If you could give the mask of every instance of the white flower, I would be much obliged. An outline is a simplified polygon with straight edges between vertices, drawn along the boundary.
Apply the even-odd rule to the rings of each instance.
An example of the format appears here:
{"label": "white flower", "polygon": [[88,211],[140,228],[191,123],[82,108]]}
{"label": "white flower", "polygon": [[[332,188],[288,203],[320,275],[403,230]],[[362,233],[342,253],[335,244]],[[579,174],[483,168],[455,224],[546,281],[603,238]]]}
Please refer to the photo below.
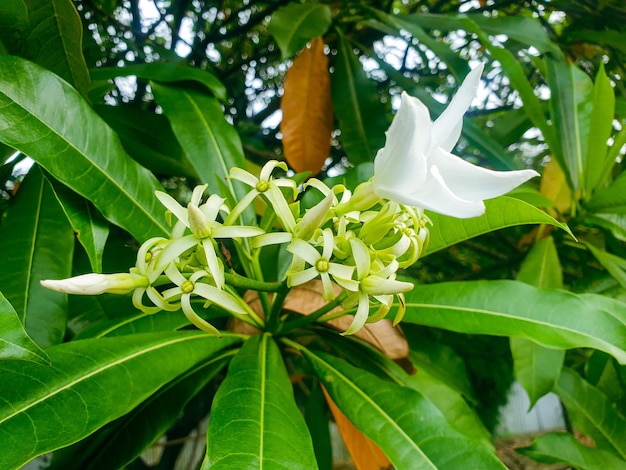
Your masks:
{"label": "white flower", "polygon": [[448,106],[435,122],[431,122],[428,109],[421,101],[403,92],[400,107],[386,135],[386,144],[376,155],[373,182],[374,191],[377,196],[415,207],[425,208],[435,212],[460,218],[474,217],[483,214],[485,209],[483,201],[504,194],[538,174],[535,170],[493,171],[476,166],[450,153],[460,136],[464,114],[469,107],[476,93],[482,71],[482,64],[470,72]]}
{"label": "white flower", "polygon": [[40,281],[41,285],[49,289],[69,294],[88,295],[98,295],[103,293],[124,294],[128,293],[138,288],[146,288],[149,284],[149,280],[146,276],[126,273],[108,274],[89,273],[62,280],[44,280]]}

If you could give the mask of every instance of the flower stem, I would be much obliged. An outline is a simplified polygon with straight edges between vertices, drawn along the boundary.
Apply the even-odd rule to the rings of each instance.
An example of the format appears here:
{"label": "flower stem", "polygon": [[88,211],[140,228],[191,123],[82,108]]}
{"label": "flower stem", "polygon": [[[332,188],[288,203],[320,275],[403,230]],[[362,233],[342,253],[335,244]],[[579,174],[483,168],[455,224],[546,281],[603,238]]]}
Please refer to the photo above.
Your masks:
{"label": "flower stem", "polygon": [[[346,292],[343,292],[333,300],[309,315],[299,317],[283,324],[279,331],[279,332],[284,333],[291,330],[314,322],[324,315],[331,311],[342,303],[346,296]],[[344,314],[342,311],[340,316]]]}

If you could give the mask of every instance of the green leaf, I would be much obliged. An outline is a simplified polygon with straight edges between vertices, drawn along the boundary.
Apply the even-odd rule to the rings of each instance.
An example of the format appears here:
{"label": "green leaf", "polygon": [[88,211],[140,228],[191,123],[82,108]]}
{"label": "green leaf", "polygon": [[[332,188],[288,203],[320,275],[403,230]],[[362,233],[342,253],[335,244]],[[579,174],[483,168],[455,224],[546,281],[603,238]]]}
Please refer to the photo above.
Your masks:
{"label": "green leaf", "polygon": [[305,419],[312,441],[318,466],[320,470],[332,470],[333,466],[332,443],[330,431],[326,401],[319,383],[314,383],[303,410]]}
{"label": "green leaf", "polygon": [[20,58],[0,55],[0,141],[29,155],[58,180],[94,203],[107,219],[131,233],[139,242],[154,236],[169,234],[164,217],[164,211],[153,192],[162,187],[153,175],[128,157],[114,133],[72,88],[54,74]]}
{"label": "green leaf", "polygon": [[584,161],[584,168],[586,188],[585,194],[589,196],[597,187],[603,183],[606,176],[615,163],[615,158],[608,150],[607,143],[613,128],[612,123],[615,113],[615,95],[609,79],[606,75],[603,62],[601,62],[595,80],[593,92],[593,106],[589,123],[587,150]]}
{"label": "green leaf", "polygon": [[479,443],[467,438],[452,428],[438,409],[416,390],[384,380],[333,356],[300,348],[333,400],[351,422],[378,445],[396,468],[454,470],[459,468],[504,469],[504,465]]}
{"label": "green leaf", "polygon": [[0,291],[0,360],[13,359],[18,359],[37,362],[44,364],[49,364],[49,359],[45,352],[38,347],[27,334],[14,309]]}
{"label": "green leaf", "polygon": [[616,238],[626,243],[626,214],[601,213],[597,213],[592,216],[585,217],[585,221],[589,224],[598,226],[610,231]]}
{"label": "green leaf", "polygon": [[173,312],[162,311],[155,314],[148,314],[143,312],[137,311],[127,316],[106,321],[100,322],[78,333],[75,339],[96,338],[118,336],[132,334],[165,331],[174,331],[183,327],[189,325],[189,321],[180,310]]}
{"label": "green leaf", "polygon": [[132,158],[145,167],[158,174],[187,176],[196,179],[197,175],[189,163],[183,150],[177,140],[166,117],[162,115],[135,107],[109,106],[100,105],[93,108],[118,135],[124,148]]}
{"label": "green leaf", "polygon": [[556,392],[567,409],[575,427],[592,438],[598,448],[617,451],[622,458],[626,459],[626,420],[615,408],[603,393],[591,385],[570,369],[564,369],[557,385]]}
{"label": "green leaf", "polygon": [[619,282],[622,287],[626,288],[626,259],[612,254],[597,248],[589,243],[584,243],[591,252],[599,263],[610,273],[613,278]]}
{"label": "green leaf", "polygon": [[338,51],[335,63],[335,70],[331,77],[332,81],[332,98],[334,110],[339,122],[341,133],[339,138],[348,157],[353,165],[365,162],[372,161],[377,152],[384,144],[384,133],[388,126],[385,109],[378,97],[375,82],[369,80],[351,46],[348,41],[343,35],[339,34],[337,47]]}
{"label": "green leaf", "polygon": [[562,349],[553,349],[544,347],[526,338],[518,338],[512,337],[510,340],[511,351],[513,356],[515,376],[518,382],[521,384],[528,394],[530,402],[529,408],[532,408],[539,399],[548,393],[552,391],[558,379],[565,357],[565,351]]}
{"label": "green leaf", "polygon": [[14,203],[7,211],[5,220],[0,230],[0,245],[3,251],[3,261],[0,273],[0,285],[7,299],[13,306],[30,337],[41,347],[45,348],[61,342],[64,336],[67,317],[67,295],[49,290],[41,286],[39,282],[44,279],[68,278],[71,274],[74,239],[73,233],[48,183],[37,166],[34,166],[20,187]]}
{"label": "green leaf", "polygon": [[588,204],[587,207],[589,211],[593,211],[596,216],[600,213],[609,214],[626,214],[626,171],[620,174],[613,182],[611,185],[606,188],[598,190]]}
{"label": "green leaf", "polygon": [[22,38],[23,32],[27,27],[28,23],[28,11],[24,0],[4,0],[0,5],[0,52],[3,44],[7,49],[7,53],[16,54],[19,50],[18,44]]}
{"label": "green leaf", "polygon": [[469,219],[459,219],[428,212],[429,217],[434,225],[429,228],[430,234],[430,239],[422,257],[470,238],[499,229],[518,225],[531,224],[549,224],[560,228],[571,234],[569,228],[564,224],[558,222],[550,216],[530,204],[515,198],[503,196],[494,199],[485,201],[486,211],[482,216]]}
{"label": "green leaf", "polygon": [[[490,433],[485,427],[476,413],[468,404],[460,393],[437,379],[417,363],[414,362],[418,370],[416,374],[408,377],[404,384],[413,388],[422,394],[437,407],[451,425],[458,431],[470,438],[480,442],[484,447],[490,450],[495,450]],[[410,358],[413,359],[413,353]]]}
{"label": "green leaf", "polygon": [[209,184],[210,192],[219,193],[219,181],[225,181],[230,191],[241,198],[247,192],[243,187],[227,178],[232,167],[245,168],[245,160],[241,141],[234,127],[225,120],[221,106],[216,99],[199,92],[187,90],[150,82],[157,101],[170,121],[173,130],[187,156],[190,163],[202,181]]}
{"label": "green leaf", "polygon": [[239,341],[239,337],[226,335],[220,338],[199,332],[178,332],[172,333],[148,334],[70,342],[48,349],[52,367],[20,361],[4,361],[0,362],[0,425],[0,468],[18,468],[39,455],[71,444],[87,436],[105,424],[127,413],[165,384],[216,352]]}
{"label": "green leaf", "polygon": [[124,67],[109,67],[90,69],[91,79],[95,81],[113,79],[119,77],[134,76],[144,79],[167,83],[173,83],[191,81],[199,83],[206,87],[217,98],[223,102],[227,100],[227,92],[225,87],[216,76],[209,72],[198,68],[176,63],[168,62],[152,62],[154,63],[125,65]]}
{"label": "green leaf", "polygon": [[139,455],[142,451],[160,438],[181,416],[187,403],[205,387],[223,368],[236,351],[228,351],[206,360],[163,386],[129,413],[105,426],[84,440],[64,449],[55,452],[49,470],[75,468],[87,470],[123,468]]}
{"label": "green leaf", "polygon": [[73,229],[78,240],[85,250],[90,261],[91,267],[93,272],[102,273],[102,256],[109,233],[109,225],[102,215],[90,202],[69,189],[52,178],[51,177],[50,182],[55,196]]}
{"label": "green leaf", "polygon": [[559,289],[563,287],[563,275],[554,240],[551,235],[536,242],[526,256],[520,268],[516,280],[538,287]]}
{"label": "green leaf", "polygon": [[26,58],[51,71],[71,84],[78,90],[83,97],[87,97],[89,82],[89,74],[82,50],[82,25],[81,20],[71,0],[25,0],[29,12],[30,32],[25,41],[23,55]]}
{"label": "green leaf", "polygon": [[[584,171],[585,165],[584,159],[586,155],[587,139],[589,131],[589,122],[593,97],[593,88],[590,78],[573,64],[547,56],[548,74],[551,96],[551,115],[554,125],[557,130],[560,144],[559,150],[563,160],[557,160],[567,176],[571,189],[575,190],[580,189],[584,191],[586,187]],[[557,147],[550,146],[554,151]]]}
{"label": "green leaf", "polygon": [[331,25],[331,9],[326,5],[315,3],[308,3],[304,4],[289,4],[284,6],[279,9],[272,15],[268,28],[268,32],[273,36],[281,51],[283,59],[287,59],[292,57],[300,51],[309,42],[316,37],[323,36]]}
{"label": "green leaf", "polygon": [[440,382],[471,400],[476,401],[463,359],[458,355],[454,349],[440,342],[435,341],[422,334],[416,334],[411,330],[405,332],[410,345],[410,350],[411,360],[419,370],[425,370]]}
{"label": "green leaf", "polygon": [[[546,348],[526,338],[513,338],[509,340],[514,363],[515,377],[528,393],[531,409],[539,398],[552,391],[559,377],[565,356],[565,350]],[[517,280],[536,287],[547,288],[563,288],[561,267],[553,238],[549,236],[540,240],[533,245],[523,262],[518,273]]]}
{"label": "green leaf", "polygon": [[311,469],[317,467],[311,440],[304,420],[295,402],[292,387],[279,350],[269,335],[257,335],[250,338],[230,364],[227,377],[218,390],[213,402],[207,437],[207,452],[204,466],[214,469],[257,468]]}
{"label": "green leaf", "polygon": [[413,290],[405,294],[407,309],[404,322],[436,327],[458,332],[527,338],[545,347],[562,349],[582,347],[590,347],[609,353],[622,364],[626,364],[626,304],[594,294],[576,295],[566,291],[536,288],[517,281],[469,281],[465,282],[450,282],[431,285],[416,285]]}
{"label": "green leaf", "polygon": [[516,451],[537,461],[548,464],[564,464],[580,470],[591,470],[608,469],[615,470],[626,469],[626,462],[612,453],[586,446],[577,441],[572,435],[565,433],[549,433],[541,436],[533,442],[531,446],[522,448],[515,449]]}

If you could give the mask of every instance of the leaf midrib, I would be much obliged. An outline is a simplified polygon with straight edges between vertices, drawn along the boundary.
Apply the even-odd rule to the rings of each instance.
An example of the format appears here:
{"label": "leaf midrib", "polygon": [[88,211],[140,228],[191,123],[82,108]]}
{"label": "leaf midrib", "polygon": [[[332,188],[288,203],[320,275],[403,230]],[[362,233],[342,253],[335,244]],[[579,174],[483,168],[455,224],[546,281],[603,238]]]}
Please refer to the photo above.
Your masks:
{"label": "leaf midrib", "polygon": [[111,368],[156,350],[182,342],[207,338],[210,334],[197,334],[199,335],[187,336],[180,338],[175,338],[169,341],[160,343],[138,351],[127,356],[120,358],[79,377],[58,388],[36,400],[25,405],[0,420],[0,426],[7,421],[18,415],[27,411],[35,406],[80,383],[110,369]]}

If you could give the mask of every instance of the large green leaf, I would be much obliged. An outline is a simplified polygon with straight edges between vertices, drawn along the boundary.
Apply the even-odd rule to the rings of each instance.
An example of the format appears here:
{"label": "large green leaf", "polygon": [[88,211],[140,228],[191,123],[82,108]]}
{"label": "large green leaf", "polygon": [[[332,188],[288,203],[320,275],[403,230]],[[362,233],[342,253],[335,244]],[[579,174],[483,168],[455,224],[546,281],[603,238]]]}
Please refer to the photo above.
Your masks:
{"label": "large green leaf", "polygon": [[588,209],[597,213],[620,214],[626,214],[626,172],[622,172],[613,182],[611,185],[606,188],[597,191],[594,196],[589,202]]}
{"label": "large green leaf", "polygon": [[423,256],[435,252],[452,245],[479,235],[503,228],[519,225],[532,224],[550,224],[571,233],[566,225],[558,222],[550,216],[533,206],[521,200],[504,196],[490,200],[485,201],[486,211],[482,216],[468,219],[459,219],[428,212],[428,216],[434,224],[430,228],[430,239]]}
{"label": "large green leaf", "polygon": [[[546,348],[526,338],[513,337],[509,340],[514,363],[515,377],[529,394],[531,408],[538,399],[552,390],[558,380],[565,356],[565,350]],[[547,288],[563,288],[562,271],[553,237],[546,237],[535,243],[524,260],[518,273],[517,280],[536,287]]]}
{"label": "large green leaf", "polygon": [[598,295],[577,295],[566,291],[536,288],[517,281],[470,281],[466,282],[452,282],[429,285],[418,285],[405,295],[407,311],[403,321],[466,333],[528,338],[545,347],[562,348],[591,347],[609,353],[621,363],[626,365],[626,304]]}
{"label": "large green leaf", "polygon": [[0,291],[0,359],[4,360],[9,359],[20,359],[48,364],[49,360],[45,352],[40,349],[30,338],[27,334],[14,309]]}
{"label": "large green leaf", "polygon": [[299,52],[308,42],[317,37],[324,35],[330,26],[331,22],[331,9],[326,5],[315,3],[310,3],[300,4],[290,3],[277,10],[272,16],[268,28],[268,32],[273,36],[281,51],[283,59],[291,58]]}
{"label": "large green leaf", "polygon": [[235,351],[228,351],[204,361],[162,387],[129,413],[105,426],[92,435],[70,447],[55,452],[53,460],[49,470],[75,468],[83,470],[110,469],[123,468],[164,434],[173,425],[183,412],[186,404],[210,381],[222,370]]}
{"label": "large green leaf", "polygon": [[178,63],[166,62],[152,62],[154,63],[125,65],[124,67],[110,67],[91,69],[90,72],[92,81],[113,79],[117,77],[136,76],[139,78],[167,83],[171,83],[189,81],[193,81],[201,84],[214,94],[220,101],[226,101],[227,97],[226,87],[212,74],[208,71]]}
{"label": "large green leaf", "polygon": [[587,150],[584,160],[584,166],[586,190],[585,195],[590,196],[595,188],[602,184],[607,174],[615,163],[615,157],[608,151],[607,143],[612,131],[612,124],[615,113],[615,96],[614,91],[604,69],[604,65],[601,61],[600,67],[596,75],[593,92],[593,107],[590,118],[588,134]]}
{"label": "large green leaf", "polygon": [[177,332],[150,334],[69,342],[47,350],[52,366],[47,366],[21,361],[0,361],[0,429],[0,468],[17,468],[39,455],[71,444],[87,436],[105,424],[127,413],[162,386],[220,349],[230,346],[240,340],[238,336],[225,336],[221,338],[198,332]]}
{"label": "large green leaf", "polygon": [[375,82],[369,80],[351,46],[347,39],[339,33],[337,46],[338,51],[335,63],[335,70],[332,76],[332,98],[334,110],[339,122],[339,127],[341,131],[340,140],[349,160],[355,165],[363,162],[372,161],[377,152],[384,144],[384,133],[388,126],[385,109],[378,97]]}
{"label": "large green leaf", "polygon": [[140,241],[169,233],[164,218],[164,211],[153,193],[161,187],[155,177],[128,157],[114,133],[95,113],[73,88],[53,74],[32,63],[16,57],[0,56],[0,140],[32,157],[58,180],[94,203],[107,219],[125,229]]}
{"label": "large green leaf", "polygon": [[522,448],[517,448],[516,451],[543,463],[550,464],[564,464],[580,470],[599,470],[603,469],[620,470],[626,469],[626,461],[621,459],[614,454],[609,452],[585,446],[576,440],[572,435],[565,433],[549,433],[541,436],[533,442],[531,446]]}
{"label": "large green leaf", "polygon": [[570,417],[575,427],[591,437],[598,448],[616,451],[622,458],[626,459],[626,419],[615,408],[602,392],[587,382],[571,369],[564,369],[555,390],[568,411]]}
{"label": "large green leaf", "polygon": [[213,193],[219,193],[219,182],[224,180],[232,194],[241,197],[247,192],[239,185],[227,178],[232,167],[245,168],[245,160],[241,141],[234,127],[225,120],[221,105],[216,99],[205,94],[192,90],[187,90],[158,83],[150,82],[157,101],[170,121],[173,130],[187,156],[190,163],[202,181],[209,184],[209,190]]}
{"label": "large green leaf", "polygon": [[619,282],[622,287],[626,288],[626,259],[616,255],[607,252],[601,249],[594,247],[591,243],[586,243],[587,248],[589,249],[599,263],[610,273],[613,278]]}
{"label": "large green leaf", "polygon": [[13,306],[31,338],[43,348],[60,343],[64,335],[67,317],[67,295],[49,290],[41,286],[39,280],[65,278],[71,275],[74,240],[73,232],[64,215],[48,183],[43,176],[39,168],[35,165],[21,185],[14,203],[7,211],[5,220],[0,230],[0,243],[3,253],[2,269],[0,269],[0,286],[6,297]]}
{"label": "large green leaf", "polygon": [[78,240],[85,250],[90,261],[92,271],[98,273],[102,273],[102,257],[109,232],[109,225],[100,212],[89,201],[70,190],[65,186],[57,182],[54,178],[50,178],[50,182],[55,195],[60,205],[75,233]]}
{"label": "large green leaf", "polygon": [[269,335],[257,335],[250,338],[230,364],[227,377],[220,387],[213,402],[207,437],[207,453],[203,467],[214,469],[254,468],[289,469],[312,469],[317,467],[311,440],[304,420],[294,400],[292,387],[279,350]]}
{"label": "large green leaf", "polygon": [[396,468],[455,470],[459,468],[504,469],[504,465],[481,444],[464,436],[453,429],[438,409],[416,390],[382,379],[331,355],[300,348],[333,400],[351,422],[378,445]]}
{"label": "large green leaf", "polygon": [[71,0],[25,0],[29,14],[29,34],[25,41],[23,55],[28,59],[50,70],[74,86],[82,94],[86,98],[89,85],[89,75],[87,67],[82,51],[82,25],[81,20]]}
{"label": "large green leaf", "polygon": [[[571,188],[575,190],[580,189],[585,191],[586,187],[584,170],[586,166],[585,161],[587,149],[587,139],[589,135],[589,127],[593,102],[593,86],[590,78],[576,66],[563,60],[547,56],[548,75],[551,92],[551,117],[558,134],[559,141],[562,158],[559,163],[566,174]],[[551,150],[556,150],[553,146]]]}

